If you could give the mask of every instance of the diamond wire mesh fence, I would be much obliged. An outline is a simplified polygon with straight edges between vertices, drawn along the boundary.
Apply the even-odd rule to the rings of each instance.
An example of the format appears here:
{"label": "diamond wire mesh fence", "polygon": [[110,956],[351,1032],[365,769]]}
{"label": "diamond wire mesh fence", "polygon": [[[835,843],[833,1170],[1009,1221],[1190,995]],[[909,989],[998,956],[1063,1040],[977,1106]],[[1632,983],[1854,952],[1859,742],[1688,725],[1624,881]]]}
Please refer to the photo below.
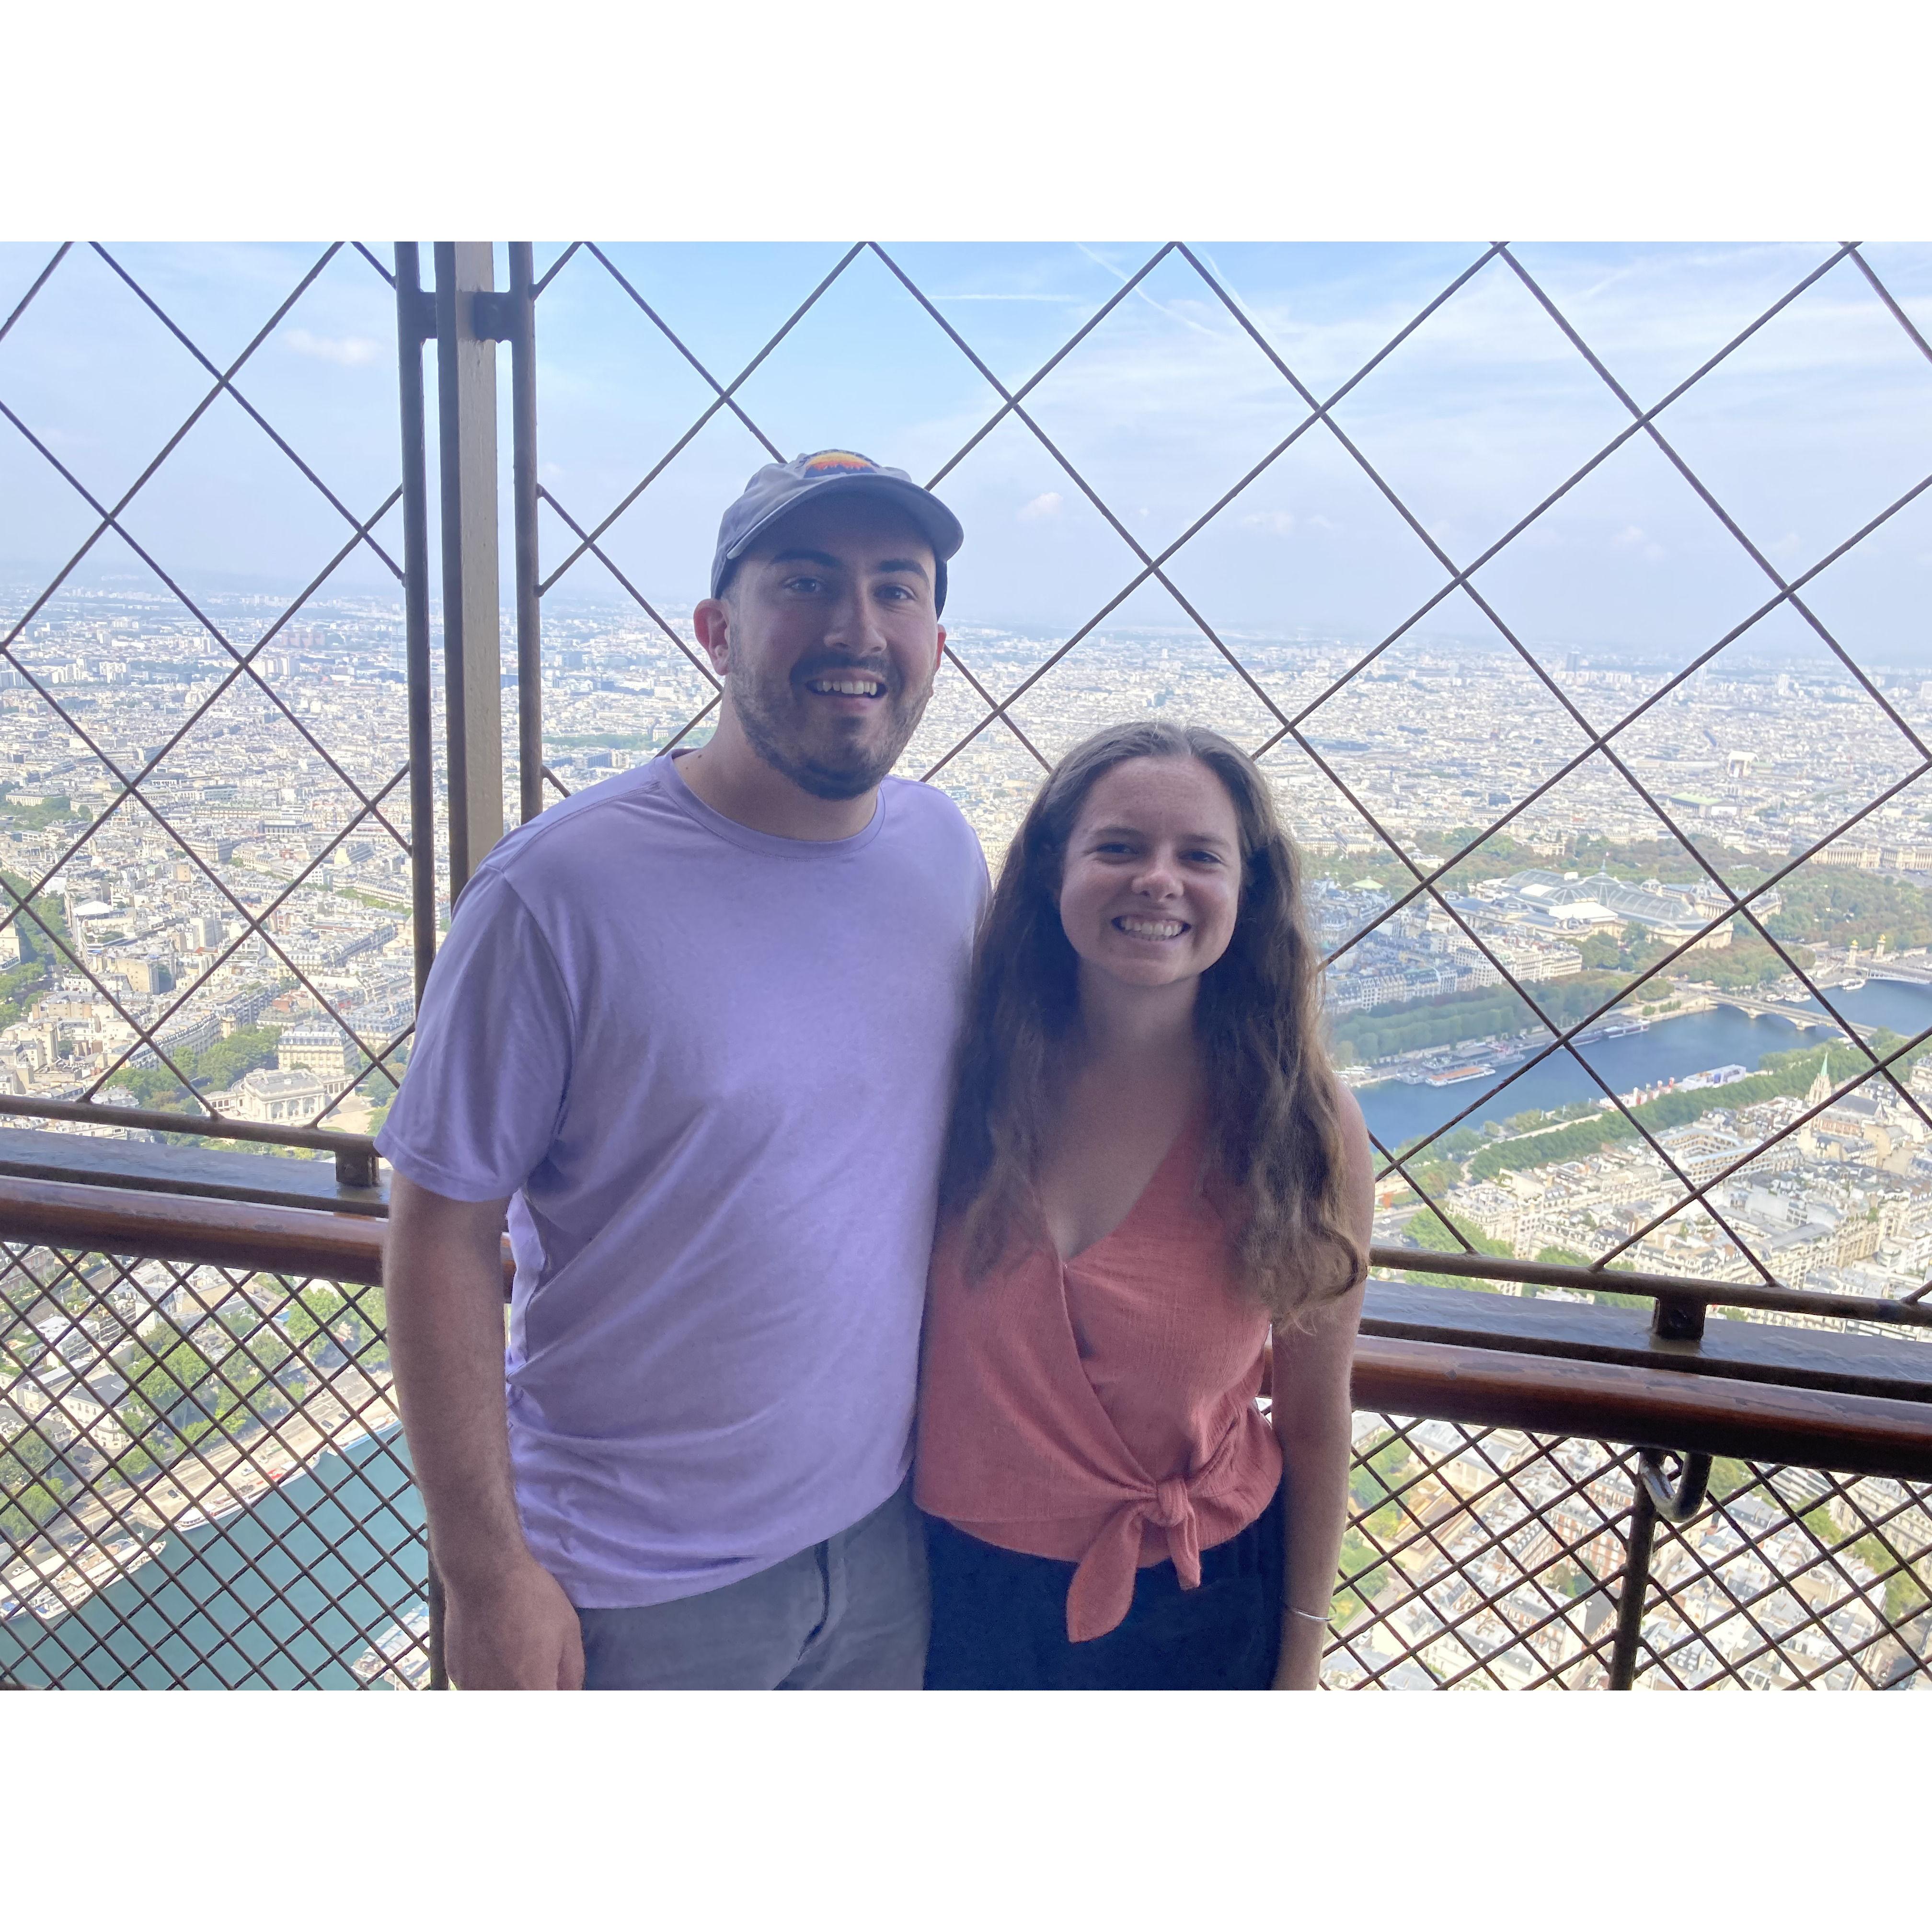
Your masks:
{"label": "diamond wire mesh fence", "polygon": [[14,1372],[0,1396],[0,1676],[20,1685],[74,1688],[416,1688],[428,1674],[422,1516],[396,1428],[380,1289],[350,1284],[10,1244],[0,1249]]}
{"label": "diamond wire mesh fence", "polygon": [[[62,247],[32,276],[0,324],[0,402],[11,493],[37,505],[38,542],[64,559],[47,575],[11,572],[0,639],[7,682],[9,814],[0,861],[0,949],[10,964],[1,1033],[7,1086],[14,1094],[359,1130],[394,1090],[411,1024],[407,760],[400,662],[396,422],[391,271],[362,244],[334,244],[298,262],[277,250],[234,271],[226,312],[180,320],[197,294],[176,251]],[[287,590],[224,587],[203,569],[195,523],[233,513],[238,494],[275,524]],[[314,428],[317,368],[330,375],[328,451],[311,462],[278,424],[298,410]],[[393,965],[387,974],[344,970],[372,955]]]}
{"label": "diamond wire mesh fence", "polygon": [[[1350,1480],[1352,1506],[1323,1681],[1331,1688],[1506,1690],[1609,1687],[1639,1478],[1634,1451],[1605,1443],[1414,1418],[1358,1415]],[[1684,1525],[1661,1525],[1650,1558],[1633,1680],[1642,1689],[1932,1690],[1932,1486],[1718,1459],[1708,1506]]]}

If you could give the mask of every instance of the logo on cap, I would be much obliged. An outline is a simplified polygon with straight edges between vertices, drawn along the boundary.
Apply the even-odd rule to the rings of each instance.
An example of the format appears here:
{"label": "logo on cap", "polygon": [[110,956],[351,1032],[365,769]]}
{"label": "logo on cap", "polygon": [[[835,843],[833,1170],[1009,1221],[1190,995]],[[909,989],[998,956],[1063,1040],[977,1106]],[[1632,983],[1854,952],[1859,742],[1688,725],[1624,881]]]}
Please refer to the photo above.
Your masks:
{"label": "logo on cap", "polygon": [[879,466],[869,458],[849,451],[835,450],[822,452],[802,460],[801,475],[809,477],[836,473],[869,472],[876,471]]}

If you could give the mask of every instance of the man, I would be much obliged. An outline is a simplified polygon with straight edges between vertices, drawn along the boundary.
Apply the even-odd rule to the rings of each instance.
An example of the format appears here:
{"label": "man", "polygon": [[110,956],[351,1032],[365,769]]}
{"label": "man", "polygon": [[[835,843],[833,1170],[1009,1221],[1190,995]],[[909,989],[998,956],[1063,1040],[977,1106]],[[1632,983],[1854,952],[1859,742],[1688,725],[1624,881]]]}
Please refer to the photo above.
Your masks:
{"label": "man", "polygon": [[[974,833],[943,794],[886,776],[919,723],[943,649],[946,564],[962,539],[952,513],[904,475],[847,452],[827,452],[761,469],[725,515],[695,634],[724,682],[718,723],[708,744],[594,787],[504,838],[468,883],[424,997],[410,1069],[377,1144],[395,1171],[386,1273],[392,1360],[445,1599],[450,1677],[470,1688],[918,1688],[928,1612],[922,1544],[906,1486],[920,1325],[954,1038],[986,872]],[[506,1213],[517,1268],[506,1368],[499,1246]]]}

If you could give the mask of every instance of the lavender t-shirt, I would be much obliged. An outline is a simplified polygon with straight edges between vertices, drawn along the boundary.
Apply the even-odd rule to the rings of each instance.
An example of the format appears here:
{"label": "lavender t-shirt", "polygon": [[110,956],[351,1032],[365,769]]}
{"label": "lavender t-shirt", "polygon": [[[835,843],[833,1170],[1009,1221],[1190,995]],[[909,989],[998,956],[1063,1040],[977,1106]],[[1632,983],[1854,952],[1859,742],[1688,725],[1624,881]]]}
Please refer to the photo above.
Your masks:
{"label": "lavender t-shirt", "polygon": [[723,1586],[846,1528],[892,1495],[908,1471],[920,1322],[950,1069],[974,928],[987,887],[976,837],[944,794],[888,778],[868,828],[842,842],[800,842],[753,832],[707,808],[664,756],[551,809],[498,844],[466,889],[424,996],[408,1073],[376,1144],[397,1169],[422,1186],[459,1201],[506,1197],[517,1266],[506,1371],[510,1444],[521,1520],[532,1551],[581,1608],[643,1606]]}

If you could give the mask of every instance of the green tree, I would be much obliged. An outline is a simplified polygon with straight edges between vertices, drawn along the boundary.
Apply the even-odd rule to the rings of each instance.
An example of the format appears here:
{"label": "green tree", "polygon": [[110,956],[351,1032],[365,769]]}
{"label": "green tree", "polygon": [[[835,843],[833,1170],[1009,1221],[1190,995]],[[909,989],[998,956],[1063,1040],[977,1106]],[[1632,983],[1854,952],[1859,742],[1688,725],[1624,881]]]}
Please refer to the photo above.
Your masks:
{"label": "green tree", "polygon": [[[170,1057],[204,1095],[232,1088],[248,1071],[272,1065],[282,1028],[272,1025],[244,1028],[198,1052],[170,1052]],[[124,1067],[114,1077],[114,1084],[127,1086],[145,1106],[167,1108],[188,1098],[185,1090],[166,1066]]]}
{"label": "green tree", "polygon": [[0,801],[0,821],[21,831],[38,830],[76,817],[70,797],[49,796],[40,804],[29,806],[18,803],[10,797]]}
{"label": "green tree", "polygon": [[1616,938],[1607,933],[1592,933],[1580,942],[1578,949],[1586,970],[1610,971],[1618,968],[1622,962],[1622,950]]}
{"label": "green tree", "polygon": [[23,1544],[58,1513],[73,1481],[69,1474],[60,1464],[57,1452],[36,1432],[23,1432],[0,1449],[0,1496],[12,1498],[0,1511],[0,1531],[16,1544]]}
{"label": "green tree", "polygon": [[1745,1463],[1735,1458],[1714,1456],[1708,1485],[1708,1493],[1718,1502],[1726,1502],[1757,1486],[1757,1480]]}
{"label": "green tree", "polygon": [[28,897],[32,882],[7,869],[0,868],[0,877],[8,890],[0,894],[0,918],[12,917],[12,928],[19,937],[21,959],[0,974],[0,1025],[11,1024],[22,1016],[49,986],[55,974],[68,968],[69,962],[60,946],[72,944],[58,902],[44,894],[29,901],[24,910],[16,910]]}
{"label": "green tree", "polygon": [[219,1425],[220,1389],[214,1382],[214,1364],[191,1341],[161,1342],[160,1354],[148,1351],[148,1366],[134,1377],[122,1410],[122,1425],[131,1438],[164,1466],[184,1448],[192,1446]]}
{"label": "green tree", "polygon": [[[1513,1246],[1486,1237],[1467,1220],[1447,1210],[1435,1210],[1426,1208],[1411,1219],[1406,1230],[1422,1249],[1442,1252],[1462,1252],[1462,1247],[1450,1230],[1456,1230],[1477,1254],[1501,1258],[1514,1257]],[[1477,1289],[1492,1292],[1511,1292],[1500,1285],[1476,1278],[1442,1274],[1414,1272],[1408,1274],[1408,1280],[1430,1285]]]}
{"label": "green tree", "polygon": [[1883,1604],[1887,1621],[1900,1625],[1932,1607],[1932,1552],[1922,1552],[1916,1562],[1898,1552],[1882,1532],[1874,1530],[1852,1545],[1852,1553],[1858,1557],[1883,1584]]}
{"label": "green tree", "polygon": [[1345,1623],[1379,1593],[1390,1574],[1378,1552],[1400,1537],[1403,1511],[1398,1495],[1418,1474],[1418,1467],[1406,1444],[1391,1431],[1383,1431],[1358,1450],[1348,1476],[1351,1521],[1344,1534],[1340,1574],[1354,1580],[1338,1586],[1331,1603],[1330,1616],[1337,1624]]}

